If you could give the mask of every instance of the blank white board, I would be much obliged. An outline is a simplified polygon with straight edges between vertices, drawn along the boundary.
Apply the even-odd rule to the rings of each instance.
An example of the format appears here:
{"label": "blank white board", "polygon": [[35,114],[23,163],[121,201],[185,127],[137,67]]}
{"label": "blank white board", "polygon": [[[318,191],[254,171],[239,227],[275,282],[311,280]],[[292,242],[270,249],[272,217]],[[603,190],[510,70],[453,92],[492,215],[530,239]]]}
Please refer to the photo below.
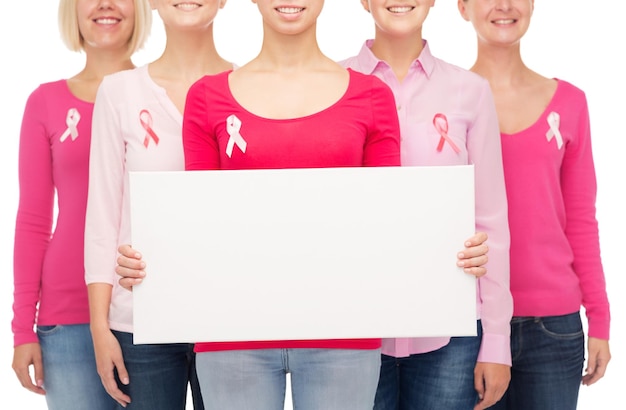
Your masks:
{"label": "blank white board", "polygon": [[447,167],[392,167],[170,172],[130,172],[131,218],[133,246],[143,254],[147,275],[142,284],[134,287],[134,343],[153,343],[356,338],[476,335],[476,281],[456,266],[456,254],[474,231],[474,190],[472,165]]}

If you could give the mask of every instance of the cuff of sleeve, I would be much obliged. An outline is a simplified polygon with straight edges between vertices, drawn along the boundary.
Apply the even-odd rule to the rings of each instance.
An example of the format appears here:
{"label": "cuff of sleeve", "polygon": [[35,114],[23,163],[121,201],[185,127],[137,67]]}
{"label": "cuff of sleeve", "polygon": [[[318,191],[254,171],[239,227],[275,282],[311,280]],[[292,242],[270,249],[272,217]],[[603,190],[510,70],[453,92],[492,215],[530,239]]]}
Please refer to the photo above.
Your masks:
{"label": "cuff of sleeve", "polygon": [[496,334],[483,334],[479,353],[477,361],[480,362],[504,364],[505,365],[511,366],[511,360],[510,337],[508,336]]}
{"label": "cuff of sleeve", "polygon": [[34,331],[25,331],[23,332],[15,333],[14,336],[14,347],[16,347],[24,344],[33,343],[39,343],[39,341],[37,335]]}
{"label": "cuff of sleeve", "polygon": [[589,320],[588,332],[588,336],[596,338],[605,340],[609,340],[610,332],[610,320]]}

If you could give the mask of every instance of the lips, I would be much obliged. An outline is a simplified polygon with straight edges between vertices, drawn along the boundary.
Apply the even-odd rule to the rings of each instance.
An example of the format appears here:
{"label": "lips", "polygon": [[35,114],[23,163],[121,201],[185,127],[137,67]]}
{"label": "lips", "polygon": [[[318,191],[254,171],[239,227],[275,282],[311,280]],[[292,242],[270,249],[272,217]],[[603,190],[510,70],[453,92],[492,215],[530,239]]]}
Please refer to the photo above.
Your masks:
{"label": "lips", "polygon": [[187,2],[183,3],[179,3],[174,5],[174,7],[175,7],[182,10],[194,10],[200,7],[201,7],[201,5],[197,3],[190,2]]}
{"label": "lips", "polygon": [[118,23],[122,20],[121,19],[110,17],[100,17],[92,20],[97,24],[108,25],[113,25]]}
{"label": "lips", "polygon": [[406,13],[411,11],[415,8],[412,6],[394,6],[387,8],[387,10],[392,13]]}
{"label": "lips", "polygon": [[496,20],[492,20],[492,23],[502,25],[514,24],[517,20],[515,19],[498,19]]}
{"label": "lips", "polygon": [[277,11],[284,14],[296,14],[301,12],[304,11],[304,7],[280,7],[276,8]]}

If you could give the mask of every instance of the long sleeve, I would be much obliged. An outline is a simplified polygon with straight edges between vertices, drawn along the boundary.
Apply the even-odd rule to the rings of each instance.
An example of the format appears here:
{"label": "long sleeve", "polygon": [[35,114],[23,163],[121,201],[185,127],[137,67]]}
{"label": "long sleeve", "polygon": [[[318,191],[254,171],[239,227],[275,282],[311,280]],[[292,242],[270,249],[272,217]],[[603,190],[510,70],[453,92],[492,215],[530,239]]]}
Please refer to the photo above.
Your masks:
{"label": "long sleeve", "polygon": [[207,121],[207,117],[206,86],[204,82],[196,82],[188,91],[183,119],[183,144],[185,156],[185,170],[201,170],[220,169],[220,160],[218,143],[214,131],[209,125]]}
{"label": "long sleeve", "polygon": [[496,363],[511,364],[510,341],[510,322],[513,311],[513,302],[509,287],[510,270],[509,255],[510,238],[508,224],[506,191],[504,179],[499,128],[495,104],[488,85],[485,81],[480,97],[476,102],[476,118],[468,132],[468,151],[470,163],[474,164],[475,175],[476,221],[476,230],[488,233],[489,259],[486,275],[478,279],[480,302],[480,314],[483,330],[482,341],[478,361]]}
{"label": "long sleeve", "polygon": [[610,312],[603,269],[600,255],[599,236],[595,205],[597,186],[592,151],[589,115],[585,96],[581,93],[579,97],[580,103],[575,105],[576,111],[569,114],[573,118],[577,118],[576,133],[577,138],[568,143],[561,168],[561,176],[562,192],[566,218],[565,227],[565,232],[573,252],[573,268],[579,279],[582,293],[582,304],[585,308],[587,317],[589,322],[588,331],[589,336],[609,340]]}
{"label": "long sleeve", "polygon": [[364,149],[364,158],[363,162],[364,166],[400,166],[400,131],[394,96],[390,88],[376,77],[370,76],[373,83],[372,90],[371,107],[373,115],[373,125],[368,135]]}
{"label": "long sleeve", "polygon": [[97,94],[93,115],[92,132],[92,141],[90,153],[89,187],[87,205],[85,229],[85,278],[88,285],[92,283],[102,283],[113,284],[116,278],[115,270],[118,244],[122,214],[125,171],[125,145],[119,128],[120,120],[119,115],[109,101],[106,77]]}
{"label": "long sleeve", "polygon": [[36,91],[28,99],[24,113],[21,128],[19,150],[19,203],[16,221],[14,249],[14,317],[12,323],[15,346],[38,341],[34,328],[41,287],[42,270],[45,254],[50,240],[53,221],[54,193],[51,146],[45,125],[46,106],[41,94]]}

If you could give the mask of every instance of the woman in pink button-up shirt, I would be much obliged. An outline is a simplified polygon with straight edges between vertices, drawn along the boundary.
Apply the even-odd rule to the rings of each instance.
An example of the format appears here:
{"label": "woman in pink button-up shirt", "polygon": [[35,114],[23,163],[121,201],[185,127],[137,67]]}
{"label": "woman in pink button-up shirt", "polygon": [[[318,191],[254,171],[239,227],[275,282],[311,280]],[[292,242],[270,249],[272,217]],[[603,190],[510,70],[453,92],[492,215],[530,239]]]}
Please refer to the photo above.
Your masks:
{"label": "woman in pink button-up shirt", "polygon": [[505,391],[510,377],[509,323],[512,312],[512,302],[509,290],[509,237],[506,199],[497,116],[492,95],[487,81],[472,73],[436,58],[431,54],[428,44],[422,37],[422,26],[435,0],[422,1],[393,5],[383,0],[362,0],[363,7],[370,12],[376,23],[375,39],[366,42],[358,55],[344,61],[344,65],[365,73],[376,75],[389,85],[395,96],[401,131],[401,162],[403,166],[473,165],[475,172],[476,230],[488,234],[489,252],[488,273],[477,280],[477,337],[450,337],[384,339],[382,346],[382,364],[375,409],[417,409],[430,408],[453,409],[481,409],[495,403]]}

